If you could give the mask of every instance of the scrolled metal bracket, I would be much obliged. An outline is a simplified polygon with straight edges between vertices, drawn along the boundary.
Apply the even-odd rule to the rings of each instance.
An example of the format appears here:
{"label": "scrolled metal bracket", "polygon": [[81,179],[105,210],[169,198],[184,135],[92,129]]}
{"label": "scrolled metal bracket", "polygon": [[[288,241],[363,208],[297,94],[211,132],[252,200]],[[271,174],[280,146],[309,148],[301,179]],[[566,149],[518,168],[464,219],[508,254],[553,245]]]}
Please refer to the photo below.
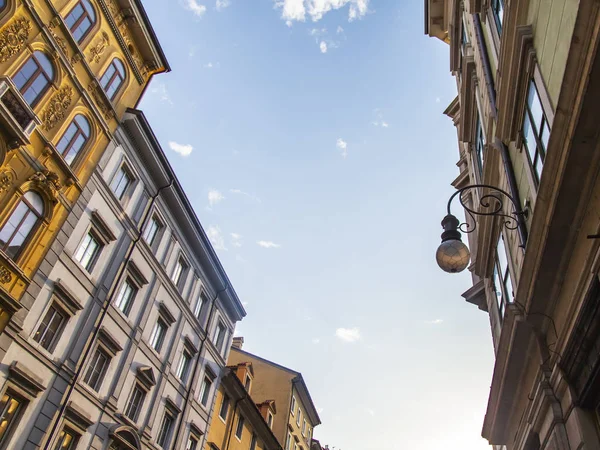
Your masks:
{"label": "scrolled metal bracket", "polygon": [[[525,221],[529,212],[527,208],[521,209],[518,200],[514,199],[510,194],[503,190],[494,186],[483,184],[475,184],[460,188],[449,198],[447,206],[447,214],[451,216],[451,202],[458,196],[460,203],[466,212],[472,219],[472,224],[465,222],[459,224],[458,229],[465,233],[471,233],[476,229],[477,223],[475,216],[494,216],[502,218],[504,227],[509,230],[518,230],[521,242],[521,247],[525,248],[527,237],[527,233]],[[462,196],[463,192],[481,188],[490,190],[479,198],[479,207],[475,209],[466,205]],[[513,208],[513,212],[508,214],[504,213],[504,205],[505,200],[509,201]]]}

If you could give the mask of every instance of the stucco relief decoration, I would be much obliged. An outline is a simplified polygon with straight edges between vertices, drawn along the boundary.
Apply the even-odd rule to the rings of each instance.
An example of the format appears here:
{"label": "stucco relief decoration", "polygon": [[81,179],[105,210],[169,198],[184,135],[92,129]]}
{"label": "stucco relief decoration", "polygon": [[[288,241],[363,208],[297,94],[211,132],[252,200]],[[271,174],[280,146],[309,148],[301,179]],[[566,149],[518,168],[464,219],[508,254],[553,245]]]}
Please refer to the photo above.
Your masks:
{"label": "stucco relief decoration", "polygon": [[70,86],[65,86],[58,91],[51,99],[47,107],[42,114],[43,128],[48,131],[55,127],[59,122],[64,120],[68,109],[72,101],[73,91]]}
{"label": "stucco relief decoration", "polygon": [[55,18],[49,23],[48,28],[48,29],[50,33],[53,37],[57,44],[66,56],[68,56],[68,55],[67,48],[68,50],[67,44],[65,39],[61,37],[56,33],[55,28],[59,26],[59,21]]}
{"label": "stucco relief decoration", "polygon": [[29,33],[32,27],[31,22],[25,18],[21,17],[16,19],[3,30],[0,33],[0,62],[5,62],[22,51],[28,39]]}
{"label": "stucco relief decoration", "polygon": [[105,51],[109,43],[109,37],[107,33],[103,32],[101,37],[99,38],[97,42],[92,48],[90,52],[90,56],[89,60],[90,64],[92,61],[99,64],[101,56]]}
{"label": "stucco relief decoration", "polygon": [[2,266],[0,266],[0,283],[4,284],[9,283],[12,281],[12,274],[6,267]]}
{"label": "stucco relief decoration", "polygon": [[100,88],[94,81],[88,86],[88,90],[91,94],[94,100],[101,111],[104,115],[105,119],[109,120],[112,116],[112,112],[106,103],[102,94],[99,90]]}
{"label": "stucco relief decoration", "polygon": [[38,188],[44,191],[54,202],[58,201],[58,194],[62,186],[61,185],[59,178],[57,174],[53,172],[48,170],[40,171],[37,172],[29,178],[29,181],[34,182]]}
{"label": "stucco relief decoration", "polygon": [[0,194],[8,191],[8,189],[12,186],[13,180],[13,176],[11,172],[9,171],[5,171],[0,173]]}

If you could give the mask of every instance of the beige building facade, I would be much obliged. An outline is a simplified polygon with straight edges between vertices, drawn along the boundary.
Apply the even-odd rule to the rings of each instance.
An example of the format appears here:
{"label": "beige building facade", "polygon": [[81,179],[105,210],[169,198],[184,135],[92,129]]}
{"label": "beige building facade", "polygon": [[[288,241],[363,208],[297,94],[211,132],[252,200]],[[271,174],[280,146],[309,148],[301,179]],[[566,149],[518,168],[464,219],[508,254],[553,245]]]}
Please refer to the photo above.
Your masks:
{"label": "beige building facade", "polygon": [[227,361],[235,323],[245,317],[245,311],[143,113],[128,109],[112,143],[106,150],[75,208],[66,220],[73,226],[55,265],[48,265],[44,283],[23,321],[22,329],[9,346],[0,366],[0,449],[7,449],[184,449],[195,450],[204,447],[216,392]]}
{"label": "beige building facade", "polygon": [[[482,435],[492,444],[509,450],[566,449],[600,449],[599,431],[600,393],[600,280],[600,256],[599,175],[600,166],[598,97],[600,86],[600,61],[597,50],[600,39],[600,9],[595,1],[543,0],[425,0],[425,32],[449,44],[450,70],[456,79],[458,95],[445,112],[456,124],[459,144],[459,176],[451,183],[460,191],[462,204],[473,211],[489,212],[498,206],[506,216],[466,214],[471,261],[469,267],[474,285],[462,296],[489,315],[496,359]],[[494,193],[503,203],[488,196]],[[497,187],[507,194],[498,194]]]}

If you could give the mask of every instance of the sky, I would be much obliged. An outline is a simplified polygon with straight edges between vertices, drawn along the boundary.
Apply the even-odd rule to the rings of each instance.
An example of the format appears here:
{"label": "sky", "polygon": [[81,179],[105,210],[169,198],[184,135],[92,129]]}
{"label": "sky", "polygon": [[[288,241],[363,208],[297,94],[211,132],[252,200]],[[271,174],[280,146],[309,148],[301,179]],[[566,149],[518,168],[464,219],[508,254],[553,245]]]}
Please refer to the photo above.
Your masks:
{"label": "sky", "polygon": [[481,450],[490,448],[480,436],[493,370],[493,352],[488,315],[460,297],[471,286],[469,274],[452,275],[440,271],[435,260],[446,203],[453,190],[449,183],[458,175],[456,129],[443,111],[456,95],[456,86],[449,72],[449,47],[424,35],[423,0],[144,0],[144,5],[173,70],[155,77],[141,105],[170,160],[248,313],[235,332],[245,338],[244,349],[303,373],[322,421],[314,437],[338,450]]}

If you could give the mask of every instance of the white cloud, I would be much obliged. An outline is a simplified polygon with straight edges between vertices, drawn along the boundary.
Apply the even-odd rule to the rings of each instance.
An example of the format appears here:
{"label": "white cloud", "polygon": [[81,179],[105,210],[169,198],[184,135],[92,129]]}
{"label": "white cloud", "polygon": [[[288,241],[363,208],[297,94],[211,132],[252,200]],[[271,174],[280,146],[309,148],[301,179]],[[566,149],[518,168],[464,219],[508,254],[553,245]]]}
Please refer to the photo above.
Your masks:
{"label": "white cloud", "polygon": [[218,226],[210,225],[206,231],[210,241],[216,250],[227,250],[224,243],[224,239],[221,231]]}
{"label": "white cloud", "polygon": [[327,51],[327,43],[323,41],[321,41],[319,45],[319,46],[321,53],[326,53]]}
{"label": "white cloud", "polygon": [[231,239],[232,237],[232,241],[231,243],[233,247],[238,247],[236,248],[242,247],[242,243],[241,241],[242,237],[243,236],[237,233],[230,233]]}
{"label": "white cloud", "polygon": [[318,338],[313,338],[311,342],[316,345],[317,344],[321,343],[320,342],[320,339]]}
{"label": "white cloud", "polygon": [[160,82],[155,84],[151,90],[152,93],[154,94],[162,101],[170,104],[173,105],[173,103],[168,92],[165,84]]}
{"label": "white cloud", "polygon": [[351,343],[358,341],[362,338],[359,328],[355,327],[353,328],[340,328],[336,329],[335,335],[343,341]]}
{"label": "white cloud", "polygon": [[375,118],[372,122],[373,125],[378,127],[387,128],[389,127],[389,123],[384,120],[382,112],[377,108],[374,110]]}
{"label": "white cloud", "polygon": [[342,139],[343,138],[338,138],[336,142],[336,147],[340,150],[343,157],[346,158],[347,156],[347,142]]}
{"label": "white cloud", "polygon": [[375,416],[375,411],[373,409],[367,408],[366,411],[370,416]]}
{"label": "white cloud", "polygon": [[338,26],[336,30],[336,34],[339,34],[344,33],[344,29],[340,26]]}
{"label": "white cloud", "polygon": [[198,3],[197,0],[184,0],[184,4],[186,9],[190,10],[195,15],[198,17],[202,17],[205,14],[206,10],[206,6],[203,5]]}
{"label": "white cloud", "polygon": [[436,100],[435,98],[436,103],[440,103],[441,100],[440,97],[436,97]]}
{"label": "white cloud", "polygon": [[442,323],[445,321],[442,319],[436,319],[432,320],[424,321],[424,323],[433,325],[437,325]]}
{"label": "white cloud", "polygon": [[293,23],[291,20],[288,20],[284,23],[286,23],[286,26],[291,27],[292,27]]}
{"label": "white cloud", "polygon": [[203,65],[204,68],[209,69],[213,69],[213,68],[217,69],[220,67],[220,63],[218,62],[212,63],[214,62],[208,62]]}
{"label": "white cloud", "polygon": [[271,241],[267,241],[261,240],[262,241],[257,241],[257,245],[258,245],[261,247],[269,249],[270,248],[279,248],[282,246],[279,244],[277,244]]}
{"label": "white cloud", "polygon": [[221,11],[230,6],[230,0],[216,0],[216,9],[217,11]]}
{"label": "white cloud", "polygon": [[210,208],[211,207],[217,204],[226,198],[223,196],[221,192],[215,189],[210,189],[208,193],[208,199]]}
{"label": "white cloud", "polygon": [[168,144],[171,150],[172,150],[184,157],[188,156],[192,153],[193,149],[192,145],[188,144],[180,144],[174,141],[169,141]]}
{"label": "white cloud", "polygon": [[305,22],[307,14],[313,22],[319,21],[329,11],[339,9],[349,4],[348,20],[351,21],[364,17],[368,11],[369,0],[275,0],[275,7],[282,10],[281,18],[286,21],[286,25],[290,26],[293,21]]}
{"label": "white cloud", "polygon": [[253,194],[248,193],[239,189],[230,189],[229,192],[233,194],[245,196],[257,202],[257,203],[261,203],[261,199],[255,195]]}

